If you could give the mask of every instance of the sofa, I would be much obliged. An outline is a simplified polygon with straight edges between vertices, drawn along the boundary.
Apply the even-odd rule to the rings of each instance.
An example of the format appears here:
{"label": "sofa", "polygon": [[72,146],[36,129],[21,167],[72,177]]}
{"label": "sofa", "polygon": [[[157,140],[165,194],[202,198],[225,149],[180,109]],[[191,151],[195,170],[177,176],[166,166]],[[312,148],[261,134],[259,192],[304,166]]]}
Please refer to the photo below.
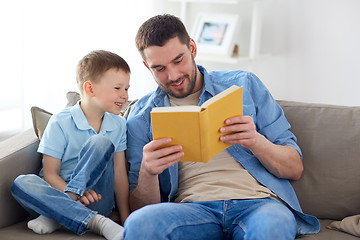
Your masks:
{"label": "sofa", "polygon": [[[360,231],[360,186],[360,107],[353,107],[285,101],[278,101],[291,125],[292,132],[297,136],[299,145],[303,152],[304,171],[300,180],[291,182],[298,197],[301,206],[304,212],[319,217],[321,229],[318,234],[298,236],[297,239],[336,240],[360,240],[356,236]],[[37,111],[45,116],[43,123],[33,115],[34,129],[27,130],[20,134],[0,143],[0,236],[0,240],[21,239],[103,239],[103,238],[91,232],[78,236],[65,229],[61,229],[51,234],[45,235],[38,235],[26,228],[26,222],[30,217],[24,210],[13,198],[10,192],[11,183],[19,174],[38,173],[41,166],[41,155],[36,152],[41,134],[37,126],[42,124],[46,125],[46,116],[50,115],[45,111]]]}

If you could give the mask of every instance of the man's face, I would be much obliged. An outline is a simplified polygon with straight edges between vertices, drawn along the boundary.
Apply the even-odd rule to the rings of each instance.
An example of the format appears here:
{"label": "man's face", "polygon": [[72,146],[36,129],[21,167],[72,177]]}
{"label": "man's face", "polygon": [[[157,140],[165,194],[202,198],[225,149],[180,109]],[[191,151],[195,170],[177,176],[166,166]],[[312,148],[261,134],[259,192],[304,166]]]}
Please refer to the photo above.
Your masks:
{"label": "man's face", "polygon": [[151,72],[155,80],[161,89],[173,97],[182,98],[187,96],[192,93],[197,91],[201,88],[202,84],[201,82],[197,80],[198,71],[194,59],[196,52],[196,46],[192,39],[190,42],[190,48],[180,42],[177,36],[167,41],[165,45],[160,47],[158,46],[150,46],[144,50],[145,62],[144,62]]}

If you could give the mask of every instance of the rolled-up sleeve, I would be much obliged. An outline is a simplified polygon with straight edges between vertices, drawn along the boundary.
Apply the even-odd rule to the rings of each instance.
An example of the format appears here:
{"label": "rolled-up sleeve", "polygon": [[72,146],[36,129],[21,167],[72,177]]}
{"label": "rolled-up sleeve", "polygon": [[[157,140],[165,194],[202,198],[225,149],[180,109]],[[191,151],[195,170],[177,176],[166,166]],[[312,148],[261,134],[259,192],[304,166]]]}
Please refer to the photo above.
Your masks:
{"label": "rolled-up sleeve", "polygon": [[143,151],[143,147],[152,139],[149,138],[150,128],[150,123],[145,119],[143,114],[139,113],[135,105],[134,111],[132,111],[129,115],[127,123],[127,143],[126,158],[129,164],[129,170],[128,174],[129,182],[129,190],[132,191],[137,186],[139,173],[142,160]]}
{"label": "rolled-up sleeve", "polygon": [[283,110],[272,96],[268,90],[260,80],[253,74],[249,73],[248,77],[250,82],[249,89],[252,93],[254,105],[257,106],[256,113],[256,121],[255,119],[257,130],[258,132],[263,135],[270,141],[278,145],[288,145],[296,149],[299,153],[302,159],[302,152],[297,144],[297,140],[294,134],[290,130],[291,126],[286,118]]}

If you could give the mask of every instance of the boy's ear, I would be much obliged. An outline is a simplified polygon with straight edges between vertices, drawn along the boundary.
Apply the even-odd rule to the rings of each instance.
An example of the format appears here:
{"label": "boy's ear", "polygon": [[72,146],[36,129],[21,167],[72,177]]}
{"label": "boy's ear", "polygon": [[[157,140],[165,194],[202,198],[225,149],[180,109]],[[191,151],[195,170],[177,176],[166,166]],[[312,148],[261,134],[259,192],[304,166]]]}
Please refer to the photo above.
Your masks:
{"label": "boy's ear", "polygon": [[85,81],[83,85],[84,91],[84,93],[90,97],[91,97],[95,96],[92,86],[92,82],[88,80],[89,81]]}

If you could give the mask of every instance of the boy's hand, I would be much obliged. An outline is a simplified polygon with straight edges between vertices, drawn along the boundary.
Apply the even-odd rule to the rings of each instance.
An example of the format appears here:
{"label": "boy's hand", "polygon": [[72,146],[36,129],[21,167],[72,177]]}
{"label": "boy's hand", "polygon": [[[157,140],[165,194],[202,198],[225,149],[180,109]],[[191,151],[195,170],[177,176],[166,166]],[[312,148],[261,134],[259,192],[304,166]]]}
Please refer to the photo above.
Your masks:
{"label": "boy's hand", "polygon": [[78,202],[85,206],[87,206],[95,202],[97,202],[101,200],[101,195],[96,193],[96,192],[90,189],[86,191],[77,201]]}

